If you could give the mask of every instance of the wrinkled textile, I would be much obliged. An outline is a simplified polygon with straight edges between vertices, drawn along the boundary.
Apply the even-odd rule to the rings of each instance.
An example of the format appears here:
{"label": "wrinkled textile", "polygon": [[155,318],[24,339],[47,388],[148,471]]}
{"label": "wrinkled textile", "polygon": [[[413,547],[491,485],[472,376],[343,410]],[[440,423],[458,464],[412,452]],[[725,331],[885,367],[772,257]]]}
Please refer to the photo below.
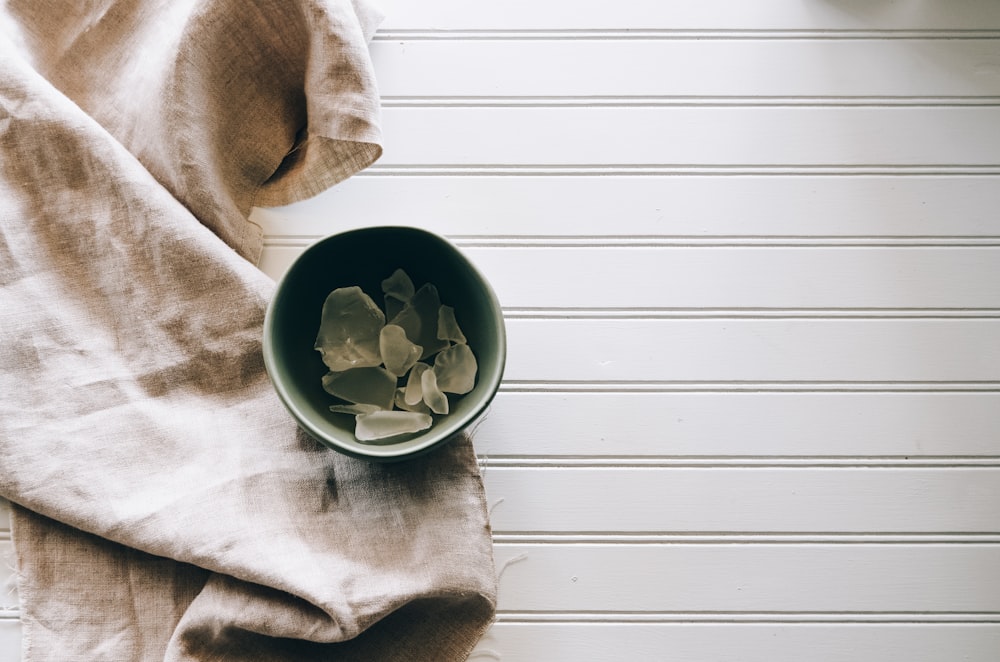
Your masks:
{"label": "wrinkled textile", "polygon": [[494,616],[496,586],[483,488],[469,438],[458,438],[428,456],[392,465],[371,464],[336,454],[299,432],[274,395],[264,372],[260,344],[263,313],[274,284],[253,266],[261,251],[261,231],[246,219],[252,206],[282,204],[315,194],[371,164],[380,154],[377,93],[366,46],[379,17],[359,0],[97,0],[75,3],[40,0],[0,0],[0,494],[14,502],[13,522],[26,661],[324,660],[445,662],[465,659]]}

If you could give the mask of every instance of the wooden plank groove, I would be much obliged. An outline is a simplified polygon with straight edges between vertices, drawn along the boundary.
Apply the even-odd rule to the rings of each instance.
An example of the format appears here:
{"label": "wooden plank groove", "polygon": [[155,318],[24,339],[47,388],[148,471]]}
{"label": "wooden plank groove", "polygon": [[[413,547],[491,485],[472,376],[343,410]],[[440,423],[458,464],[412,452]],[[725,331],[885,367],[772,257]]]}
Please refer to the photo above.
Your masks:
{"label": "wooden plank groove", "polygon": [[948,624],[978,626],[1000,624],[1000,612],[964,612],[946,611],[942,612],[844,611],[727,611],[609,611],[605,612],[581,610],[568,611],[546,610],[517,611],[512,610],[499,610],[498,622],[514,624],[601,623],[631,624],[654,623],[660,624],[679,623],[729,624],[734,623],[805,625],[817,623],[841,625],[878,624],[911,625]]}
{"label": "wooden plank groove", "polygon": [[1000,175],[1000,166],[994,164],[926,163],[922,164],[888,163],[696,163],[657,162],[653,163],[526,163],[522,164],[480,162],[476,163],[419,163],[375,164],[356,177],[390,177],[413,176],[456,177],[567,177],[693,177],[705,175],[716,177],[785,177],[794,176],[859,177],[948,176],[955,177]]}
{"label": "wooden plank groove", "polygon": [[511,96],[433,95],[382,95],[381,102],[382,108],[399,107],[611,107],[617,108],[682,106],[693,107],[903,107],[1000,106],[1000,97],[987,95],[945,95],[923,96],[806,95],[792,96],[762,95],[758,96],[710,95],[705,96],[665,95],[613,95]]}
{"label": "wooden plank groove", "polygon": [[779,381],[745,380],[714,381],[700,380],[603,380],[599,381],[577,380],[521,380],[507,379],[500,384],[499,392],[528,394],[539,393],[557,393],[561,394],[586,393],[610,395],[615,394],[657,393],[722,394],[762,393],[793,394],[888,394],[907,393],[940,394],[991,393],[1000,392],[1000,381],[905,381],[791,380]]}
{"label": "wooden plank groove", "polygon": [[[524,251],[531,249],[555,249],[578,248],[603,249],[700,248],[731,248],[735,249],[756,248],[850,248],[883,249],[924,248],[1000,248],[1000,236],[935,236],[913,237],[887,236],[798,236],[794,235],[772,236],[738,236],[630,235],[576,235],[554,236],[532,235],[507,235],[454,235],[450,238],[459,248],[476,249],[493,249],[500,248]],[[276,234],[270,233],[264,237],[264,248],[279,248],[302,249],[323,237],[316,235]]]}
{"label": "wooden plank groove", "polygon": [[593,468],[663,468],[667,469],[690,468],[698,469],[727,468],[759,469],[765,468],[828,469],[901,469],[924,468],[955,469],[1000,467],[1000,455],[947,456],[789,456],[759,455],[739,457],[720,456],[678,456],[660,455],[642,456],[606,454],[602,456],[594,455],[545,456],[541,455],[482,455],[480,461],[481,467],[558,470],[562,469]]}
{"label": "wooden plank groove", "polygon": [[436,29],[404,28],[379,30],[373,38],[373,42],[402,40],[521,41],[531,40],[562,41],[680,40],[735,40],[772,41],[789,40],[815,42],[838,40],[867,41],[920,40],[971,40],[996,39],[1000,34],[1000,30],[992,29],[751,29],[744,28],[716,29],[695,28],[687,29],[654,28],[650,29],[594,28],[562,28],[545,29],[503,29],[493,28],[471,29]]}
{"label": "wooden plank groove", "polygon": [[848,545],[929,545],[1000,544],[1000,534],[996,533],[857,533],[787,533],[765,532],[715,533],[679,532],[674,533],[654,532],[590,532],[546,533],[503,532],[492,534],[495,544],[610,545],[675,545],[698,544],[729,545]]}

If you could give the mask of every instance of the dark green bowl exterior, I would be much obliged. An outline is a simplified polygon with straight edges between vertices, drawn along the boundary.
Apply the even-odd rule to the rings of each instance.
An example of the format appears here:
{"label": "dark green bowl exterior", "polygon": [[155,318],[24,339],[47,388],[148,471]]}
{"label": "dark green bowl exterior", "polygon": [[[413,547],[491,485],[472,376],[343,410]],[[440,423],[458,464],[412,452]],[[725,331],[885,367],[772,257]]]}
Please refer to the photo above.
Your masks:
{"label": "dark green bowl exterior", "polygon": [[[380,226],[349,231],[324,238],[306,249],[281,278],[265,315],[263,345],[266,369],[282,402],[305,431],[327,446],[349,455],[376,461],[395,461],[426,452],[452,437],[478,418],[494,397],[502,379],[506,356],[506,338],[502,309],[489,283],[459,250],[444,238],[417,228],[397,226]],[[453,399],[450,413],[436,418],[432,428],[389,444],[364,444],[355,440],[353,416],[330,413],[328,407],[336,401],[322,389],[321,379],[327,370],[314,346],[324,300],[334,288],[358,285],[382,306],[381,281],[398,268],[405,270],[418,288],[429,281],[439,289],[442,303],[454,307],[458,321],[478,362],[477,386],[469,393]]]}

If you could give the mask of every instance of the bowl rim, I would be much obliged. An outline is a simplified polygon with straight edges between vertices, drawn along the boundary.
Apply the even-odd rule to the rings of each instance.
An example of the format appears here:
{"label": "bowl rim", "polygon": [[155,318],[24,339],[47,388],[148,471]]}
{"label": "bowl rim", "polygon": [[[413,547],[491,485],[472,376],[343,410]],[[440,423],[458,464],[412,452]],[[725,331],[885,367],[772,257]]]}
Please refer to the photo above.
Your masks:
{"label": "bowl rim", "polygon": [[[479,269],[453,242],[438,234],[419,227],[402,225],[372,225],[328,234],[310,243],[288,266],[276,283],[266,307],[263,323],[262,348],[265,371],[279,399],[298,425],[308,434],[321,443],[341,453],[357,458],[381,462],[407,459],[426,453],[460,434],[488,408],[498,391],[506,366],[507,341],[505,324],[500,303],[491,285]],[[358,441],[348,443],[318,429],[291,396],[285,384],[277,377],[278,369],[272,341],[275,323],[274,303],[287,286],[295,266],[307,255],[326,243],[352,235],[396,230],[421,234],[449,249],[479,282],[480,288],[489,298],[490,307],[499,312],[496,322],[497,344],[494,373],[484,385],[486,393],[482,403],[460,416],[452,431],[436,431],[432,428],[413,438],[394,443],[368,444]]]}

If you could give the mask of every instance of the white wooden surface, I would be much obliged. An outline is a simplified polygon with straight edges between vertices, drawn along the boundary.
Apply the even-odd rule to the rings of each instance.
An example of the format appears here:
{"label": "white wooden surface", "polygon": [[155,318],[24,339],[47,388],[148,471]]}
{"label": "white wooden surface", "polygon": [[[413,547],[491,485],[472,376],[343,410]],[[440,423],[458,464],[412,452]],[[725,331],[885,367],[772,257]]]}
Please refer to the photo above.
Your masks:
{"label": "white wooden surface", "polygon": [[[1000,2],[828,0],[711,1],[598,0],[382,0],[388,19],[371,47],[384,100],[385,156],[374,168],[308,202],[254,213],[269,237],[261,267],[276,278],[303,247],[324,233],[373,224],[413,224],[444,234],[461,246],[494,283],[509,319],[510,359],[503,389],[475,436],[490,499],[501,588],[498,621],[471,659],[531,662],[646,660],[769,662],[997,662],[1000,649]],[[0,616],[2,662],[17,660],[16,598]]]}

